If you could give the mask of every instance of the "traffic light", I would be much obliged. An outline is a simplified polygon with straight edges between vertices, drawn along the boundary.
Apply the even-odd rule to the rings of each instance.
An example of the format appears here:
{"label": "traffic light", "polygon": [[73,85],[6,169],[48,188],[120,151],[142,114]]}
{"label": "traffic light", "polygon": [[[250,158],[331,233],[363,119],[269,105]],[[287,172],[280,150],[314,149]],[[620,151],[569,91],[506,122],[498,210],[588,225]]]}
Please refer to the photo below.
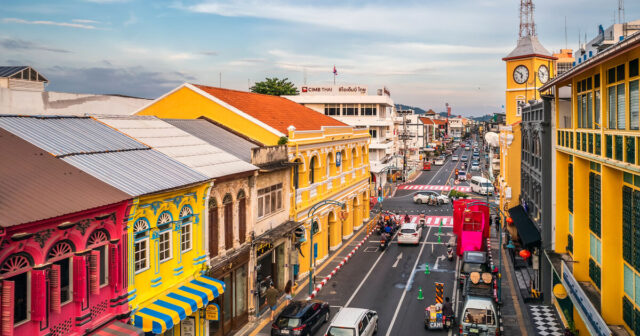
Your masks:
{"label": "traffic light", "polygon": [[494,222],[496,226],[496,227],[500,227],[501,222],[500,217],[501,216],[495,216],[495,222]]}
{"label": "traffic light", "polygon": [[296,241],[301,242],[307,241],[306,240],[304,236],[305,236],[305,231],[303,227],[301,226],[294,229],[294,236],[296,240]]}
{"label": "traffic light", "polygon": [[311,233],[314,234],[318,232],[319,230],[319,223],[315,220],[313,220],[311,226]]}

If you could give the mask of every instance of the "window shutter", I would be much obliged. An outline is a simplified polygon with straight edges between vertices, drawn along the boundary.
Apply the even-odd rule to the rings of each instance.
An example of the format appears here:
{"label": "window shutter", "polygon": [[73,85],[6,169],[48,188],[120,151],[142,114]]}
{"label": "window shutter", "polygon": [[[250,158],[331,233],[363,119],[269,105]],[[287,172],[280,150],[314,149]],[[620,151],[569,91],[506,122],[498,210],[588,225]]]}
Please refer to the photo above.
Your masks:
{"label": "window shutter", "polygon": [[100,282],[100,250],[92,250],[89,256],[89,280],[90,290],[91,294],[99,294]]}
{"label": "window shutter", "polygon": [[13,336],[14,326],[14,281],[2,281],[2,298],[1,296],[2,320],[1,318],[2,326],[1,330],[2,332],[2,336]]}
{"label": "window shutter", "polygon": [[120,269],[120,259],[119,246],[114,244],[109,246],[110,255],[109,272],[109,281],[116,291],[120,289],[120,277],[121,277],[119,273]]}
{"label": "window shutter", "polygon": [[31,287],[31,319],[34,321],[44,321],[46,314],[46,293],[47,295],[46,286],[46,277],[45,270],[33,270],[31,273],[32,280]]}
{"label": "window shutter", "polygon": [[84,256],[73,256],[73,266],[74,270],[73,283],[74,301],[80,302],[84,302],[86,299],[86,261]]}
{"label": "window shutter", "polygon": [[54,312],[60,313],[61,309],[61,299],[60,276],[60,265],[52,264],[49,273],[49,288],[50,296],[49,309]]}

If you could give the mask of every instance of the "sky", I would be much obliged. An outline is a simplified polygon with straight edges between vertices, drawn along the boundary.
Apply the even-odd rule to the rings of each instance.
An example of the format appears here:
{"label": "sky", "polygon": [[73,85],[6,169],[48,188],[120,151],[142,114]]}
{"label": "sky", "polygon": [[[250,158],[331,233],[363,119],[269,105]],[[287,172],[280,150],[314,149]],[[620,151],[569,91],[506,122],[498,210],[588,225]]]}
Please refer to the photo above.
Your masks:
{"label": "sky", "polygon": [[[295,85],[328,85],[334,83],[333,66],[337,69],[336,83],[366,85],[371,93],[386,85],[394,102],[442,112],[448,102],[454,115],[476,116],[503,110],[506,79],[503,57],[515,47],[518,36],[520,0],[432,0],[410,1],[296,0],[188,0],[162,1],[118,0],[18,1],[0,0],[0,65],[31,65],[49,79],[48,91],[111,94],[156,98],[185,82],[243,90],[266,77],[289,78]],[[613,23],[619,0],[534,0],[538,38],[552,52],[564,47],[577,48],[579,36],[594,38],[601,23],[605,28]],[[626,0],[626,21],[640,19],[640,1]],[[565,41],[565,16],[568,37]]]}

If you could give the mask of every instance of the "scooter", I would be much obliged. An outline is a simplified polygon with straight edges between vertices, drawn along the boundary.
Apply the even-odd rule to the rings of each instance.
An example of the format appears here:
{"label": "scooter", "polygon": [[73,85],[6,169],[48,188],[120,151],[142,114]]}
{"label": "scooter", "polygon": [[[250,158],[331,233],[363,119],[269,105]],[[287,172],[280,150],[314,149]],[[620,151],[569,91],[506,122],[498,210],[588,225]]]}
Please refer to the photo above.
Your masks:
{"label": "scooter", "polygon": [[419,219],[419,226],[423,228],[426,226],[426,217],[424,213],[421,213]]}
{"label": "scooter", "polygon": [[451,246],[448,246],[447,249],[447,257],[449,261],[453,261],[453,257],[454,255],[453,250]]}
{"label": "scooter", "polygon": [[390,236],[388,233],[383,233],[382,236],[382,238],[380,242],[380,250],[383,251],[387,248],[388,244],[389,244]]}

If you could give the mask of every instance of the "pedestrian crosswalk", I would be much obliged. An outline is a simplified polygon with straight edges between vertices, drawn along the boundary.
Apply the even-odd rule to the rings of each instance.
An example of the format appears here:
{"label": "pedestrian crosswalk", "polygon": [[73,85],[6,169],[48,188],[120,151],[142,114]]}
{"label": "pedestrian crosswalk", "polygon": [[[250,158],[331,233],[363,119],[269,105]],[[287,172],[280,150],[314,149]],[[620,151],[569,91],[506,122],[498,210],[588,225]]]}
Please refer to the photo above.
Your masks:
{"label": "pedestrian crosswalk", "polygon": [[[402,185],[398,187],[398,189],[403,190],[424,190],[445,191],[449,191],[451,190],[451,186],[447,185]],[[471,188],[468,186],[455,186],[454,189],[461,192],[470,192]]]}
{"label": "pedestrian crosswalk", "polygon": [[[442,224],[443,227],[453,227],[453,216],[425,216],[426,226],[439,226]],[[413,223],[418,224],[419,222],[420,215],[409,215],[412,224]],[[403,224],[404,221],[404,215],[396,215],[396,220]]]}

